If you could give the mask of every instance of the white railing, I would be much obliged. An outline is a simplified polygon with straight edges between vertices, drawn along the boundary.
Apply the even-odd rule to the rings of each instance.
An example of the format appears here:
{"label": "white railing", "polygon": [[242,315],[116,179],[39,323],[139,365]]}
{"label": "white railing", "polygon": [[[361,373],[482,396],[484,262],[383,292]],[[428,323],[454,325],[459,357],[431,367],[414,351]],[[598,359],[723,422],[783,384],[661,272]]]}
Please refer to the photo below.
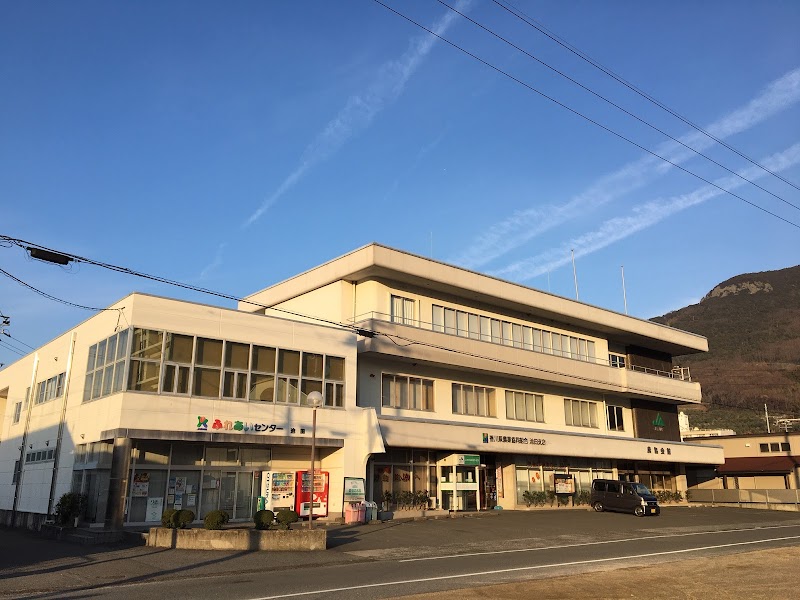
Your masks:
{"label": "white railing", "polygon": [[688,367],[673,366],[670,372],[637,365],[627,364],[623,367],[611,364],[609,359],[587,356],[574,356],[570,353],[555,351],[553,349],[514,341],[510,342],[501,342],[493,341],[491,337],[473,332],[440,330],[434,327],[432,323],[413,318],[399,317],[392,318],[392,315],[375,311],[371,311],[357,316],[349,321],[356,325],[368,320],[377,320],[438,332],[443,334],[461,338],[467,338],[529,351],[561,357],[582,362],[587,362],[607,366],[611,368],[624,368],[634,371],[648,374],[691,382],[691,375]]}

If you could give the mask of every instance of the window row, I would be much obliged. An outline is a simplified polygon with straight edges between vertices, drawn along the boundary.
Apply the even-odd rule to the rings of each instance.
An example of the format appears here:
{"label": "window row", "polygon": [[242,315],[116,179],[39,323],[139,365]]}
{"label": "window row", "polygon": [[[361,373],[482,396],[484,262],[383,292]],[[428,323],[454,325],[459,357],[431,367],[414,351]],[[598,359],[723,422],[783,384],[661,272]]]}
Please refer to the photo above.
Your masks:
{"label": "window row", "polygon": [[[433,381],[416,377],[392,374],[384,374],[382,378],[382,394],[381,405],[385,407],[415,410],[433,411]],[[497,417],[495,397],[495,389],[467,384],[452,383],[452,414],[492,417]],[[510,419],[541,423],[545,422],[543,395],[526,392],[505,390],[505,418]],[[564,399],[565,421],[566,425],[594,428],[598,428],[597,413],[597,402],[568,399]],[[623,406],[606,405],[607,427],[609,431],[624,431]]]}
{"label": "window row", "polygon": [[34,404],[38,405],[63,396],[64,388],[65,373],[61,373],[37,384],[36,392],[34,398]]}
{"label": "window row", "polygon": [[131,355],[128,383],[128,390],[205,397],[306,405],[308,394],[315,391],[322,394],[326,406],[344,407],[345,358],[340,357],[151,330],[133,329]]}
{"label": "window row", "polygon": [[786,442],[781,442],[779,443],[773,442],[771,443],[760,443],[760,452],[787,452],[791,451],[790,443]]}
{"label": "window row", "polygon": [[46,450],[42,450],[34,451],[26,453],[25,463],[42,462],[52,460],[54,460],[55,453],[54,449],[48,449]]}
{"label": "window row", "polygon": [[128,344],[129,330],[125,329],[93,345],[89,349],[83,397],[84,401],[92,400],[122,391],[124,386],[126,361],[128,353]]}
{"label": "window row", "polygon": [[432,311],[432,330],[502,345],[591,362],[596,362],[595,342],[584,338],[566,335],[462,311],[433,304]]}

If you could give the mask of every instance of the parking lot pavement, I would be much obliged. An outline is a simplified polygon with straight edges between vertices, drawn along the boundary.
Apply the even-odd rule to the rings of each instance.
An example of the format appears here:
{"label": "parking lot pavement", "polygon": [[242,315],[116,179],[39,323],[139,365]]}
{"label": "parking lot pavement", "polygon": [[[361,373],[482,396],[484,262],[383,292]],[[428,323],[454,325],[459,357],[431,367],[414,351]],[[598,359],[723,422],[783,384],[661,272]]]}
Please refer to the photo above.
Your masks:
{"label": "parking lot pavement", "polygon": [[[621,539],[658,534],[800,524],[800,514],[743,509],[667,507],[660,517],[637,518],[631,515],[574,510],[507,511],[457,519],[393,522],[374,524],[328,526],[329,550],[313,552],[239,552],[162,549],[124,543],[107,546],[83,546],[46,539],[30,532],[0,529],[0,597],[30,596],[40,593],[121,583],[222,576],[232,574],[379,560],[395,560],[405,557],[467,552],[499,547],[506,548],[569,544],[594,539]],[[778,573],[772,565],[765,570],[761,553],[755,552],[717,559],[706,566],[709,583],[714,566],[734,579],[741,578],[745,568],[749,583],[751,568],[764,577]],[[763,555],[781,565],[790,557],[800,560],[800,550],[792,548]],[[688,561],[680,568],[702,573],[702,561]],[[638,583],[642,574],[651,572],[646,568],[624,579]],[[658,597],[635,592],[623,597]],[[652,574],[654,583],[663,582],[659,571]],[[796,564],[785,573],[789,580],[795,574]],[[575,597],[581,594],[561,596],[538,595],[539,598]],[[669,598],[695,598],[700,596],[676,594]],[[759,596],[737,594],[729,597],[748,598]],[[771,594],[770,599],[796,597]],[[622,596],[583,595],[589,598]],[[489,594],[470,598],[502,597]],[[480,589],[469,591],[479,595]]]}

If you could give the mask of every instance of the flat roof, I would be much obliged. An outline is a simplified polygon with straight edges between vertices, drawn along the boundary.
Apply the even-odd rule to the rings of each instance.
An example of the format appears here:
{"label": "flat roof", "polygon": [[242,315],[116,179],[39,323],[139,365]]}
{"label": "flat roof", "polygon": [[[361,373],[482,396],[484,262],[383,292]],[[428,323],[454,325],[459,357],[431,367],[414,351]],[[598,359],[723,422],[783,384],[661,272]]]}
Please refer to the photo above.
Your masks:
{"label": "flat roof", "polygon": [[[662,351],[674,356],[708,351],[708,340],[703,336],[595,306],[470,270],[375,243],[371,243],[311,269],[249,295],[239,305],[239,309],[255,311],[266,306],[274,306],[339,280],[357,283],[365,280],[385,278],[412,286],[478,302],[525,314],[536,320],[551,321],[602,333],[621,343]],[[249,304],[248,299],[258,305]]]}

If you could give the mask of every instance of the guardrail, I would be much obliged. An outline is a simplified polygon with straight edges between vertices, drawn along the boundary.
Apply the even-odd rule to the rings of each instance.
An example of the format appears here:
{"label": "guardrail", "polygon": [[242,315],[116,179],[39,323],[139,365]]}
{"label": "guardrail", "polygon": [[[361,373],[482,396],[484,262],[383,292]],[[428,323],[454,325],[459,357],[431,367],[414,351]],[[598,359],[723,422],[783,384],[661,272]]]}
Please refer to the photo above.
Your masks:
{"label": "guardrail", "polygon": [[788,510],[800,510],[800,490],[794,489],[766,489],[760,490],[722,489],[690,489],[686,494],[688,502],[730,506],[735,505],[740,507]]}

